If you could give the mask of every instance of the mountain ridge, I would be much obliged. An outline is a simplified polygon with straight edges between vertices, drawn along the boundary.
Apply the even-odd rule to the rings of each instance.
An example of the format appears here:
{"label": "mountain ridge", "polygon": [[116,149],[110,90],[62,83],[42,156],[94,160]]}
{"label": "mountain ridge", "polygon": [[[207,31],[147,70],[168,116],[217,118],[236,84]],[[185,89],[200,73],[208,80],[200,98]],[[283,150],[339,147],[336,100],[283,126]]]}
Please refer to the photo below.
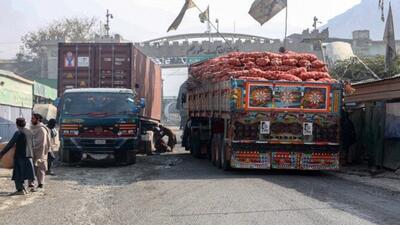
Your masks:
{"label": "mountain ridge", "polygon": [[[338,38],[352,38],[352,32],[355,30],[370,30],[370,38],[373,40],[382,40],[384,32],[385,24],[381,19],[381,12],[378,6],[378,0],[362,0],[361,2],[345,12],[329,20],[327,24],[320,28],[321,30],[329,27],[330,36]],[[393,14],[394,18],[395,32],[396,39],[400,39],[400,0],[394,0],[396,1],[391,1]],[[387,15],[389,7],[389,1],[385,1],[385,19]]]}

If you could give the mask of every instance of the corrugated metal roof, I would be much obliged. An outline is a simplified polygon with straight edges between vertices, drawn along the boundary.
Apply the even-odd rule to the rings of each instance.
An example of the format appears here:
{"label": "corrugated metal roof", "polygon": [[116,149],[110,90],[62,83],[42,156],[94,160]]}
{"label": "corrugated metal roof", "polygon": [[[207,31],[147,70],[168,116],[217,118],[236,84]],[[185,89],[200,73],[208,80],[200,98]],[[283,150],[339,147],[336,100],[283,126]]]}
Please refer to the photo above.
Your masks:
{"label": "corrugated metal roof", "polygon": [[22,77],[15,73],[8,71],[4,70],[0,70],[0,76],[5,76],[18,81],[33,85],[34,83],[33,81]]}
{"label": "corrugated metal roof", "polygon": [[365,84],[378,83],[384,81],[390,80],[394,80],[400,78],[400,74],[397,74],[397,75],[387,78],[382,79],[380,80],[372,79],[368,79],[363,81],[352,83],[352,86],[355,86]]}
{"label": "corrugated metal roof", "polygon": [[351,95],[345,97],[345,102],[364,102],[381,101],[397,99],[400,99],[400,74],[390,78],[374,81],[366,81],[362,83],[355,84],[351,85],[355,88],[355,92]]}

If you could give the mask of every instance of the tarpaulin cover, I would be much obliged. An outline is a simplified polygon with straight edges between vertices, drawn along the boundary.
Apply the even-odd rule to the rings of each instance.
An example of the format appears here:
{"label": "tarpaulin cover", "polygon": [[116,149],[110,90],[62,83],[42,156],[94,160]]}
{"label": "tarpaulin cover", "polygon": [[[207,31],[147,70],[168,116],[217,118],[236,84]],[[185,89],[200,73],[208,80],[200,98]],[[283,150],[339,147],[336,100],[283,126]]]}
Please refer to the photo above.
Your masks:
{"label": "tarpaulin cover", "polygon": [[35,104],[33,110],[34,113],[38,113],[47,121],[51,119],[55,119],[57,115],[57,109],[54,105],[48,104]]}

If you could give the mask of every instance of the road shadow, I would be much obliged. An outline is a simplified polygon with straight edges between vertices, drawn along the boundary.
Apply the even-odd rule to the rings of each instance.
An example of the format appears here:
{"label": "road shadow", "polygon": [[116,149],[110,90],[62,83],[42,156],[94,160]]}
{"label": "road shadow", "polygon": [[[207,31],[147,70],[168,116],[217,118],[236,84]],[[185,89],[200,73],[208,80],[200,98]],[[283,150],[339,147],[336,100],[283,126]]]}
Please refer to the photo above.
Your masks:
{"label": "road shadow", "polygon": [[357,182],[343,179],[324,172],[314,171],[276,170],[238,170],[224,171],[219,169],[212,165],[212,163],[205,159],[195,159],[190,154],[184,153],[177,153],[173,154],[165,154],[149,156],[138,156],[136,165],[123,166],[91,164],[80,165],[80,167],[68,167],[62,166],[56,168],[57,176],[50,179],[61,181],[73,181],[81,185],[87,185],[94,186],[98,185],[115,186],[121,186],[128,185],[143,181],[188,180],[217,180],[228,179],[232,180],[243,179],[256,179],[276,185],[286,189],[294,190],[300,194],[324,203],[338,210],[343,211],[372,222],[382,224],[397,224],[400,219],[400,193],[396,192],[392,192]]}
{"label": "road shadow", "polygon": [[10,195],[14,192],[0,192],[0,198],[9,197],[13,197]]}

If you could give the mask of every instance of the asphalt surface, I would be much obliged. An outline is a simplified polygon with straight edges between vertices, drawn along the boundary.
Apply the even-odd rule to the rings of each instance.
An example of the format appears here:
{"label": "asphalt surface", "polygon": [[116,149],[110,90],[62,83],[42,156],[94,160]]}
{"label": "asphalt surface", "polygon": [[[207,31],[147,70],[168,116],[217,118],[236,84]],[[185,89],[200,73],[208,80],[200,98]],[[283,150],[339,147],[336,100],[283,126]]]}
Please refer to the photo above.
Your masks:
{"label": "asphalt surface", "polygon": [[129,166],[98,165],[60,166],[55,169],[57,176],[49,178],[44,192],[12,197],[8,195],[14,188],[8,176],[0,176],[0,224],[86,224],[173,224],[219,224],[364,224],[400,224],[400,192],[391,191],[353,181],[346,180],[330,174],[316,172],[310,173],[287,171],[253,171],[245,170],[226,172],[219,170],[203,159],[195,159],[180,149],[177,153],[151,156],[139,156],[137,164]]}

